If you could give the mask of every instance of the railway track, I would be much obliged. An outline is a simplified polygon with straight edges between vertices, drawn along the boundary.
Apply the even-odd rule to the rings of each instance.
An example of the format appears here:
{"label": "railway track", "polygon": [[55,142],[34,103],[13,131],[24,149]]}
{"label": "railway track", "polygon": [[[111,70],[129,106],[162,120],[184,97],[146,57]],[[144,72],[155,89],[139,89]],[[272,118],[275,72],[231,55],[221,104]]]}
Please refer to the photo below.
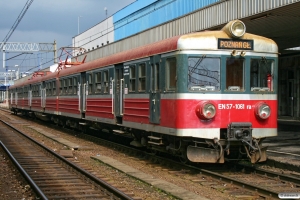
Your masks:
{"label": "railway track", "polygon": [[[130,155],[138,155],[143,159],[136,159],[141,162],[145,162],[144,158],[145,158],[154,164],[148,166],[156,169],[167,170],[176,176],[187,176],[191,182],[196,182],[204,186],[210,186],[219,191],[229,193],[238,198],[261,199],[278,199],[279,195],[283,193],[300,193],[300,173],[290,173],[286,174],[282,169],[276,169],[281,172],[276,172],[259,168],[254,165],[242,164],[237,164],[233,165],[229,164],[222,167],[219,165],[205,165],[201,164],[192,166],[177,162],[172,159],[166,159],[166,157],[161,157],[143,152],[138,151],[129,147],[121,146],[117,144],[116,145],[106,141],[104,143],[101,139],[100,143],[117,149]],[[84,135],[83,137],[89,140],[97,141],[97,138],[90,136]]]}
{"label": "railway track", "polygon": [[133,199],[133,198],[115,188],[83,169],[51,150],[35,141],[31,138],[23,134],[19,131],[1,120],[0,131],[0,137],[2,148],[5,149],[26,179],[37,194],[42,199]]}
{"label": "railway track", "polygon": [[167,171],[174,176],[181,176],[185,179],[189,179],[192,183],[196,183],[206,187],[210,187],[220,192],[229,194],[235,198],[262,199],[278,199],[278,195],[282,193],[300,193],[300,183],[298,173],[287,175],[281,172],[277,173],[251,166],[243,165],[236,165],[225,168],[219,165],[217,166],[205,165],[193,166],[185,165],[170,159],[166,159],[166,157],[161,157],[146,153],[135,149],[110,142],[90,135],[82,134],[76,136],[97,143],[115,149],[127,155],[131,158],[133,157],[136,162],[147,162],[147,167]]}
{"label": "railway track", "polygon": [[137,162],[145,162],[145,157],[148,162],[147,166],[154,169],[166,170],[175,176],[184,176],[192,182],[198,183],[204,186],[209,186],[219,191],[228,193],[237,198],[258,199],[278,199],[279,195],[283,193],[300,193],[300,173],[284,174],[283,169],[276,169],[281,172],[276,172],[264,169],[262,169],[248,163],[244,164],[236,164],[234,165],[230,164],[222,166],[220,165],[203,164],[189,165],[174,161],[173,159],[166,159],[166,157],[162,157],[148,153],[129,147],[113,143],[109,141],[103,140],[90,135],[82,134],[78,137],[82,137],[88,140],[96,142],[102,145],[105,145],[125,153],[132,157],[137,157]]}

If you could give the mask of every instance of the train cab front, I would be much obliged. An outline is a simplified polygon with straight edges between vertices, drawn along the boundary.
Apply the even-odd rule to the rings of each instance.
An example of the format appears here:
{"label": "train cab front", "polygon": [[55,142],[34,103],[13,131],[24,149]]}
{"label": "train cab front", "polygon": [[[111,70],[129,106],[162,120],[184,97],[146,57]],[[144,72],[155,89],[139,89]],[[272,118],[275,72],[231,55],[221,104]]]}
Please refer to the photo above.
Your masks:
{"label": "train cab front", "polygon": [[190,128],[190,135],[194,137],[187,147],[187,158],[192,162],[215,163],[223,163],[228,160],[242,160],[246,159],[254,163],[266,161],[267,158],[266,153],[267,147],[263,147],[262,143],[265,138],[273,137],[277,135],[277,93],[278,71],[278,49],[276,43],[272,40],[251,34],[245,32],[246,28],[243,22],[237,20],[229,23],[219,32],[220,36],[216,40],[216,50],[220,55],[215,55],[210,52],[188,57],[189,61],[188,70],[188,94],[196,100],[192,101],[195,110],[190,109],[191,106],[185,108],[188,115],[194,117],[186,120],[186,124],[190,125],[195,131],[195,135]]}

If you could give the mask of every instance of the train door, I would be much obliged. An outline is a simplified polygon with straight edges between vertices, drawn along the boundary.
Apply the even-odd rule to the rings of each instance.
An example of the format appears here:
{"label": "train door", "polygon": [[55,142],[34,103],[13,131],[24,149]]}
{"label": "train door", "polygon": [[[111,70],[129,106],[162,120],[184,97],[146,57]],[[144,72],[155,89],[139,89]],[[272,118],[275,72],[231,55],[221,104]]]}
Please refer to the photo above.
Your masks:
{"label": "train door", "polygon": [[29,85],[28,88],[28,105],[31,110],[32,102],[32,92],[31,85]]}
{"label": "train door", "polygon": [[123,68],[123,64],[120,64],[115,66],[115,79],[114,81],[115,85],[114,100],[115,98],[114,105],[114,111],[115,117],[117,124],[122,124],[123,115],[124,97],[123,90],[124,92],[124,79]]}
{"label": "train door", "polygon": [[151,70],[150,77],[150,82],[151,80],[150,87],[150,122],[155,124],[159,124],[160,122],[160,100],[161,96],[160,83],[160,56],[154,56],[150,58],[150,72]]}
{"label": "train door", "polygon": [[42,82],[40,86],[40,90],[41,94],[40,92],[41,96],[41,107],[43,111],[45,111],[46,101],[46,91],[45,82]]}
{"label": "train door", "polygon": [[85,118],[86,106],[87,90],[88,90],[87,86],[86,77],[86,72],[82,72],[80,76],[80,82],[78,84],[78,97],[79,105],[79,109],[81,116],[82,120],[83,119]]}
{"label": "train door", "polygon": [[18,90],[20,89],[16,88],[15,93],[15,105],[16,109],[18,106]]}

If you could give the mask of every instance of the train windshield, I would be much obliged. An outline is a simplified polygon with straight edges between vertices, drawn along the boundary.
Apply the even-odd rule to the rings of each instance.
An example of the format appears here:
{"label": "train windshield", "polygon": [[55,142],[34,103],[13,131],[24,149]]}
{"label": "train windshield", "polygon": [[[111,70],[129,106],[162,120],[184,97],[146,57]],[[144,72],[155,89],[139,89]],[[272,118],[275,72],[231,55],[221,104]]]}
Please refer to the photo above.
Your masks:
{"label": "train windshield", "polygon": [[189,57],[188,60],[188,87],[190,91],[213,91],[220,90],[220,58],[211,58],[203,56],[201,57]]}
{"label": "train windshield", "polygon": [[251,62],[250,73],[251,71],[250,77],[250,81],[251,91],[273,91],[273,75],[272,77],[273,71],[273,67],[274,61],[272,60],[267,60],[263,57],[262,59],[252,59]]}
{"label": "train windshield", "polygon": [[231,57],[226,60],[226,89],[230,91],[239,91],[244,90],[244,59],[242,58],[235,58]]}

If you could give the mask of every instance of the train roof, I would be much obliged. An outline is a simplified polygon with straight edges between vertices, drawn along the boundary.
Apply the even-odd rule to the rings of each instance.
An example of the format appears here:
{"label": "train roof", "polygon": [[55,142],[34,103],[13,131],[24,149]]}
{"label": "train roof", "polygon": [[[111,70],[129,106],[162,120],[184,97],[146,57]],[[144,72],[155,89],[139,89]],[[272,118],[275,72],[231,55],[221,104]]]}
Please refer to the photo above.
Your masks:
{"label": "train roof", "polygon": [[[218,39],[232,39],[225,32],[221,30],[222,31],[205,31],[193,33],[177,36],[150,44],[146,45],[122,52],[98,59],[90,62],[64,69],[60,71],[51,73],[46,75],[47,76],[36,77],[32,79],[23,81],[14,85],[10,87],[10,89],[24,85],[33,84],[47,80],[54,79],[60,77],[78,73],[85,71],[93,70],[94,69],[117,64],[148,57],[153,55],[166,53],[178,50],[218,50]],[[273,40],[260,36],[255,35],[253,34],[245,33],[241,39],[248,40],[253,40],[254,44],[253,49],[254,52],[260,52],[278,54],[278,48],[276,44]]]}

